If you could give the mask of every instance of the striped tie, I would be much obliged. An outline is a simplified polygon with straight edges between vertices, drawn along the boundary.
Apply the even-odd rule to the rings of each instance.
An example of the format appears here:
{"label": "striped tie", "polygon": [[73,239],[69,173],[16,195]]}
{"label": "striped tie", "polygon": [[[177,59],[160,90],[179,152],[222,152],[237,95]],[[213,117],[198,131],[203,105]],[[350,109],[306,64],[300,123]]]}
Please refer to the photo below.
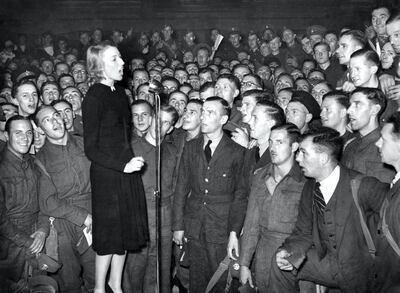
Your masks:
{"label": "striped tie", "polygon": [[324,198],[320,189],[320,183],[318,182],[316,182],[314,190],[314,194],[313,199],[315,205],[319,211],[319,212],[323,213],[325,209],[326,205]]}

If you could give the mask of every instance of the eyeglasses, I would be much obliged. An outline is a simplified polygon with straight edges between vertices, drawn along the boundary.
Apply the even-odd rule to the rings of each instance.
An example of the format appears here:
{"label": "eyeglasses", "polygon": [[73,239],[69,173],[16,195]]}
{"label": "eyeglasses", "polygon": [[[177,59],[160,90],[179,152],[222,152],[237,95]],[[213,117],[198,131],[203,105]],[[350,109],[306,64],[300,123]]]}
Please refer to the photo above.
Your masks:
{"label": "eyeglasses", "polygon": [[244,87],[258,86],[256,84],[250,81],[245,82],[243,81],[242,80],[241,85]]}

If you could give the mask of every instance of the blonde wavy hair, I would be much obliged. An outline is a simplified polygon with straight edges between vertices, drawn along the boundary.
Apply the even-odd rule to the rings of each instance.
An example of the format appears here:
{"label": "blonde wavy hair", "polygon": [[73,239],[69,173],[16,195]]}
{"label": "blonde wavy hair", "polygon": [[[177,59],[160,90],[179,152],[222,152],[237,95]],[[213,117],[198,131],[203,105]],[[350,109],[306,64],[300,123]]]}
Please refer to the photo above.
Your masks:
{"label": "blonde wavy hair", "polygon": [[102,43],[94,46],[90,46],[87,51],[87,60],[88,82],[89,86],[94,85],[92,84],[98,83],[105,78],[104,75],[104,69],[103,54],[105,50],[109,48],[113,47],[115,47],[108,43]]}

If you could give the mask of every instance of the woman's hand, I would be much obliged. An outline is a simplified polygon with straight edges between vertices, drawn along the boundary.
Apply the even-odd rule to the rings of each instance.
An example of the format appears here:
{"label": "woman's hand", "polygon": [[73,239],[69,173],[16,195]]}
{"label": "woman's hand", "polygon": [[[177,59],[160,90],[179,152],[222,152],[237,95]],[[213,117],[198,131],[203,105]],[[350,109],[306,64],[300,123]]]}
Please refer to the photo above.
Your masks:
{"label": "woman's hand", "polygon": [[140,157],[134,157],[126,164],[123,172],[126,173],[132,173],[141,170],[145,162],[143,158],[144,157],[138,156]]}

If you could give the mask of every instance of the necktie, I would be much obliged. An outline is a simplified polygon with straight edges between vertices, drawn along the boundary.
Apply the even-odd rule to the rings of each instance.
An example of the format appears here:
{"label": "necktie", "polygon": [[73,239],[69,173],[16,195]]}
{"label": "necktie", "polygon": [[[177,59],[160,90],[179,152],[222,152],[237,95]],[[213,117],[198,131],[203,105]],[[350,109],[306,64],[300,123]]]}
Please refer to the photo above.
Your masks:
{"label": "necktie", "polygon": [[207,162],[210,162],[211,158],[212,154],[211,156],[211,150],[210,146],[212,142],[210,139],[207,143],[207,145],[205,147],[204,151]]}
{"label": "necktie", "polygon": [[255,148],[255,158],[257,164],[260,159],[260,149],[257,145]]}
{"label": "necktie", "polygon": [[318,211],[322,213],[324,212],[326,205],[324,198],[320,189],[320,183],[318,182],[316,182],[314,190],[314,194],[313,199],[314,203],[317,208]]}

